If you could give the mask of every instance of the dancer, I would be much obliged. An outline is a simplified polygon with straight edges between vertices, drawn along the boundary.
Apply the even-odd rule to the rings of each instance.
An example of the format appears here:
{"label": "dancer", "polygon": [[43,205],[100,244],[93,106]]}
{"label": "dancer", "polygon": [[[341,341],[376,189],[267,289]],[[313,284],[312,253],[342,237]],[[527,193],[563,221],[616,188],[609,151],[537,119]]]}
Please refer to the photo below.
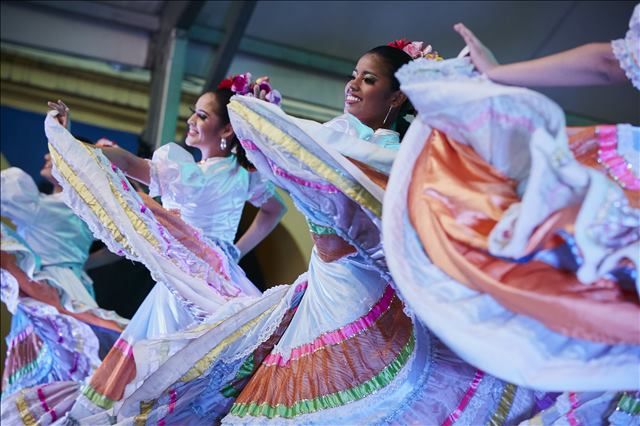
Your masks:
{"label": "dancer", "polygon": [[[215,92],[206,93],[198,99],[193,115],[188,119],[189,131],[186,142],[202,151],[203,161],[197,164],[189,153],[175,144],[169,144],[156,151],[150,163],[116,147],[102,147],[106,157],[74,140],[62,126],[66,120],[64,105],[57,105],[47,119],[46,129],[51,143],[50,148],[56,167],[54,171],[65,183],[66,202],[81,216],[112,251],[144,263],[158,283],[142,304],[104,361],[82,389],[73,409],[81,417],[89,413],[100,413],[121,399],[127,386],[135,376],[144,377],[143,371],[153,371],[157,363],[153,356],[134,357],[131,348],[136,341],[183,330],[187,326],[224,317],[242,307],[245,301],[260,294],[236,263],[240,256],[250,250],[273,229],[286,209],[271,185],[241,165],[243,150],[238,145],[229,121],[225,106],[231,96],[258,87],[258,95],[276,102],[280,101],[278,92],[271,89],[267,78],[251,85],[249,73],[224,80]],[[59,416],[67,411],[71,399],[77,397],[77,383],[68,383],[45,388],[40,391]],[[262,208],[252,225],[235,247],[233,241],[245,200]],[[160,207],[151,197],[135,193],[119,169],[126,171],[129,176],[150,185],[152,195],[161,195],[165,207]],[[23,397],[30,401],[31,394],[25,393]]]}
{"label": "dancer", "polygon": [[[412,58],[400,49],[384,46],[371,50],[358,61],[352,78],[345,86],[345,114],[324,125],[293,118],[267,104],[251,98],[234,98],[229,105],[231,121],[253,164],[292,196],[295,204],[307,218],[315,244],[308,269],[288,290],[270,293],[224,322],[207,325],[207,332],[194,338],[155,372],[113,414],[121,421],[135,420],[144,423],[197,423],[221,421],[225,423],[332,424],[417,423],[432,422],[474,424],[500,420],[512,423],[528,417],[535,403],[534,393],[503,382],[476,369],[456,357],[405,310],[385,265],[379,229],[383,188],[400,141],[400,112],[410,108],[393,73]],[[173,347],[172,337],[135,345],[134,353]]]}
{"label": "dancer", "polygon": [[12,314],[11,330],[7,338],[8,349],[2,384],[3,398],[22,388],[59,380],[82,380],[97,367],[128,321],[114,313],[99,308],[92,296],[92,282],[82,269],[93,239],[88,228],[61,200],[61,188],[51,174],[51,161],[47,155],[40,174],[53,184],[54,192],[50,195],[41,194],[31,177],[17,167],[0,171],[1,185],[0,213],[18,226],[16,232],[2,223],[2,300]]}
{"label": "dancer", "polygon": [[565,129],[563,110],[543,96],[527,90],[496,85],[476,75],[465,58],[438,63],[412,63],[397,74],[419,114],[405,138],[390,179],[385,198],[384,232],[388,264],[402,295],[413,310],[445,343],[469,362],[494,375],[525,386],[557,391],[592,391],[583,393],[567,392],[540,416],[543,422],[606,419],[621,401],[613,416],[624,417],[637,404],[637,394],[615,395],[615,391],[639,389],[637,366],[640,361],[640,309],[637,290],[638,228],[638,179],[626,165],[624,152],[617,151],[615,146],[626,146],[630,158],[637,157],[628,126],[605,126],[583,129]]}

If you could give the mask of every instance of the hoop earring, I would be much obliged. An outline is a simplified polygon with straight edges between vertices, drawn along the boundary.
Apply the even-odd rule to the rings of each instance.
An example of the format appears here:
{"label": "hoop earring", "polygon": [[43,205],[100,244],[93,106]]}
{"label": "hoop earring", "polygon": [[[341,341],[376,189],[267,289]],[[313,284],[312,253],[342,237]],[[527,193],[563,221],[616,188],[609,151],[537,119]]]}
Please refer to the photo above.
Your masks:
{"label": "hoop earring", "polygon": [[227,142],[225,138],[221,138],[220,143],[220,149],[224,151],[226,150],[227,146]]}
{"label": "hoop earring", "polygon": [[393,108],[393,106],[391,105],[388,110],[387,114],[386,114],[382,124],[385,125],[388,118]]}

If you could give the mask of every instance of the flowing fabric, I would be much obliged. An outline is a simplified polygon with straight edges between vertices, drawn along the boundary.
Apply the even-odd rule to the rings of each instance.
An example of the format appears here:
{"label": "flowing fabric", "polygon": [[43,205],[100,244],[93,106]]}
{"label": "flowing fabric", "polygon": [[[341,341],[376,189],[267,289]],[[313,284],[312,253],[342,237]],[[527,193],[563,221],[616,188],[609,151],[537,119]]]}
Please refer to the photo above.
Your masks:
{"label": "flowing fabric", "polygon": [[[71,381],[61,382],[42,389],[46,401],[54,401],[66,410],[56,412],[58,416],[68,415],[79,420],[95,415],[108,420],[107,411],[120,402],[128,386],[132,392],[171,352],[159,353],[154,356],[134,357],[133,347],[136,342],[180,332],[189,326],[226,317],[238,310],[260,293],[236,263],[238,252],[232,242],[245,200],[259,206],[273,196],[273,187],[252,173],[240,167],[235,156],[213,159],[197,164],[185,150],[174,144],[169,144],[156,151],[150,163],[152,195],[161,195],[164,207],[149,196],[136,193],[124,176],[99,150],[75,140],[50,114],[45,121],[56,178],[64,188],[65,201],[88,225],[96,236],[104,241],[111,251],[145,264],[158,284],[151,291],[100,366],[83,386]],[[36,401],[32,394],[38,389],[31,389],[21,395],[23,401]],[[38,410],[26,403],[27,411],[38,418]],[[40,419],[45,423],[51,420],[46,415]],[[175,351],[181,347],[177,345],[171,349]]]}
{"label": "flowing fabric", "polygon": [[631,200],[637,193],[610,180],[594,158],[608,129],[570,129],[568,138],[561,109],[543,96],[528,90],[501,86],[471,75],[467,60],[452,60],[439,63],[416,61],[397,73],[404,89],[419,113],[404,139],[387,188],[383,225],[387,260],[401,294],[418,317],[464,359],[490,373],[520,385],[555,391],[592,391],[637,389],[640,385],[637,369],[640,359],[640,312],[635,280],[637,256],[639,213]]}
{"label": "flowing fabric", "polygon": [[3,399],[26,387],[62,380],[81,380],[88,376],[99,364],[128,321],[114,313],[99,308],[92,296],[92,282],[83,270],[83,265],[87,258],[89,247],[93,239],[87,227],[64,203],[59,194],[46,195],[39,192],[32,178],[19,168],[8,168],[0,173],[2,193],[0,204],[2,214],[17,226],[16,232],[2,222],[1,229],[2,268],[0,278],[2,300],[12,314],[10,333],[6,338],[8,350],[3,373],[2,392]]}
{"label": "flowing fabric", "polygon": [[[226,320],[201,325],[190,333],[189,341],[150,376],[113,414],[120,423],[171,424],[221,423],[334,424],[423,423],[427,419],[433,422],[473,424],[492,421],[512,423],[527,418],[535,408],[536,399],[543,396],[496,379],[460,360],[424,327],[407,315],[390,279],[381,250],[379,229],[381,206],[378,196],[385,194],[376,181],[383,183],[394,155],[389,152],[398,145],[397,135],[366,130],[369,140],[360,138],[360,125],[346,125],[354,119],[346,115],[324,125],[292,118],[267,104],[253,99],[234,98],[228,107],[233,125],[254,166],[286,191],[306,217],[315,243],[308,270],[289,287],[278,287]],[[186,335],[143,342],[134,347],[134,353],[164,352]],[[348,147],[349,157],[341,155],[341,147]]]}
{"label": "flowing fabric", "polygon": [[[82,380],[92,372],[117,338],[127,321],[110,312],[104,312],[98,317],[99,308],[77,312],[69,311],[63,307],[59,293],[44,280],[36,281],[41,275],[40,259],[19,235],[2,223],[2,267],[0,277],[2,300],[12,314],[10,331],[6,338],[8,349],[2,379],[2,400],[23,388],[60,380]],[[102,319],[105,317],[119,319],[119,322]]]}

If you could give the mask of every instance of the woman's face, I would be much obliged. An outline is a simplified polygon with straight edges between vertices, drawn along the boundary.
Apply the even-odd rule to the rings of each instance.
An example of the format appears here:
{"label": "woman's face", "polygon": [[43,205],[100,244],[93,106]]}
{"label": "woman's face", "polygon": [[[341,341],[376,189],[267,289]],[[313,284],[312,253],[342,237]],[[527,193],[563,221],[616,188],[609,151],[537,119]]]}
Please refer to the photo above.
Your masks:
{"label": "woman's face", "polygon": [[52,163],[51,156],[48,152],[44,157],[45,162],[40,172],[40,175],[46,179],[48,181],[54,185],[58,185],[58,184],[57,180],[53,177],[52,172]]}
{"label": "woman's face", "polygon": [[213,93],[206,93],[199,97],[193,109],[193,114],[187,119],[188,131],[185,142],[189,146],[209,149],[219,145],[225,125],[221,121],[215,112],[219,110],[216,97]]}
{"label": "woman's face", "polygon": [[353,72],[352,77],[345,86],[345,93],[344,112],[352,114],[366,125],[375,130],[382,127],[390,106],[394,105],[399,91],[392,90],[392,81],[388,74],[387,66],[377,54],[365,54],[358,62]]}

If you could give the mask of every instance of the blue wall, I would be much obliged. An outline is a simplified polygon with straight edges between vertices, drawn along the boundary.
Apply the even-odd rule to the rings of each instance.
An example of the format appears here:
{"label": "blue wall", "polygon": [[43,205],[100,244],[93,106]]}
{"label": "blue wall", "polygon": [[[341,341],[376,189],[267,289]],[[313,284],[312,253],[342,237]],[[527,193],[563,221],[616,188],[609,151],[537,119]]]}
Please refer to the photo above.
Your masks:
{"label": "blue wall", "polygon": [[[44,130],[45,106],[42,114],[35,113],[1,105],[0,110],[0,150],[8,161],[10,165],[21,168],[33,177],[38,185],[44,180],[40,177],[39,172],[44,162],[43,156],[48,152],[47,141]],[[84,123],[74,120],[72,115],[72,124],[71,131],[76,136],[86,138],[94,142],[103,137],[115,141],[122,147],[132,152],[136,152],[138,145],[138,138],[136,134],[111,129]]]}

